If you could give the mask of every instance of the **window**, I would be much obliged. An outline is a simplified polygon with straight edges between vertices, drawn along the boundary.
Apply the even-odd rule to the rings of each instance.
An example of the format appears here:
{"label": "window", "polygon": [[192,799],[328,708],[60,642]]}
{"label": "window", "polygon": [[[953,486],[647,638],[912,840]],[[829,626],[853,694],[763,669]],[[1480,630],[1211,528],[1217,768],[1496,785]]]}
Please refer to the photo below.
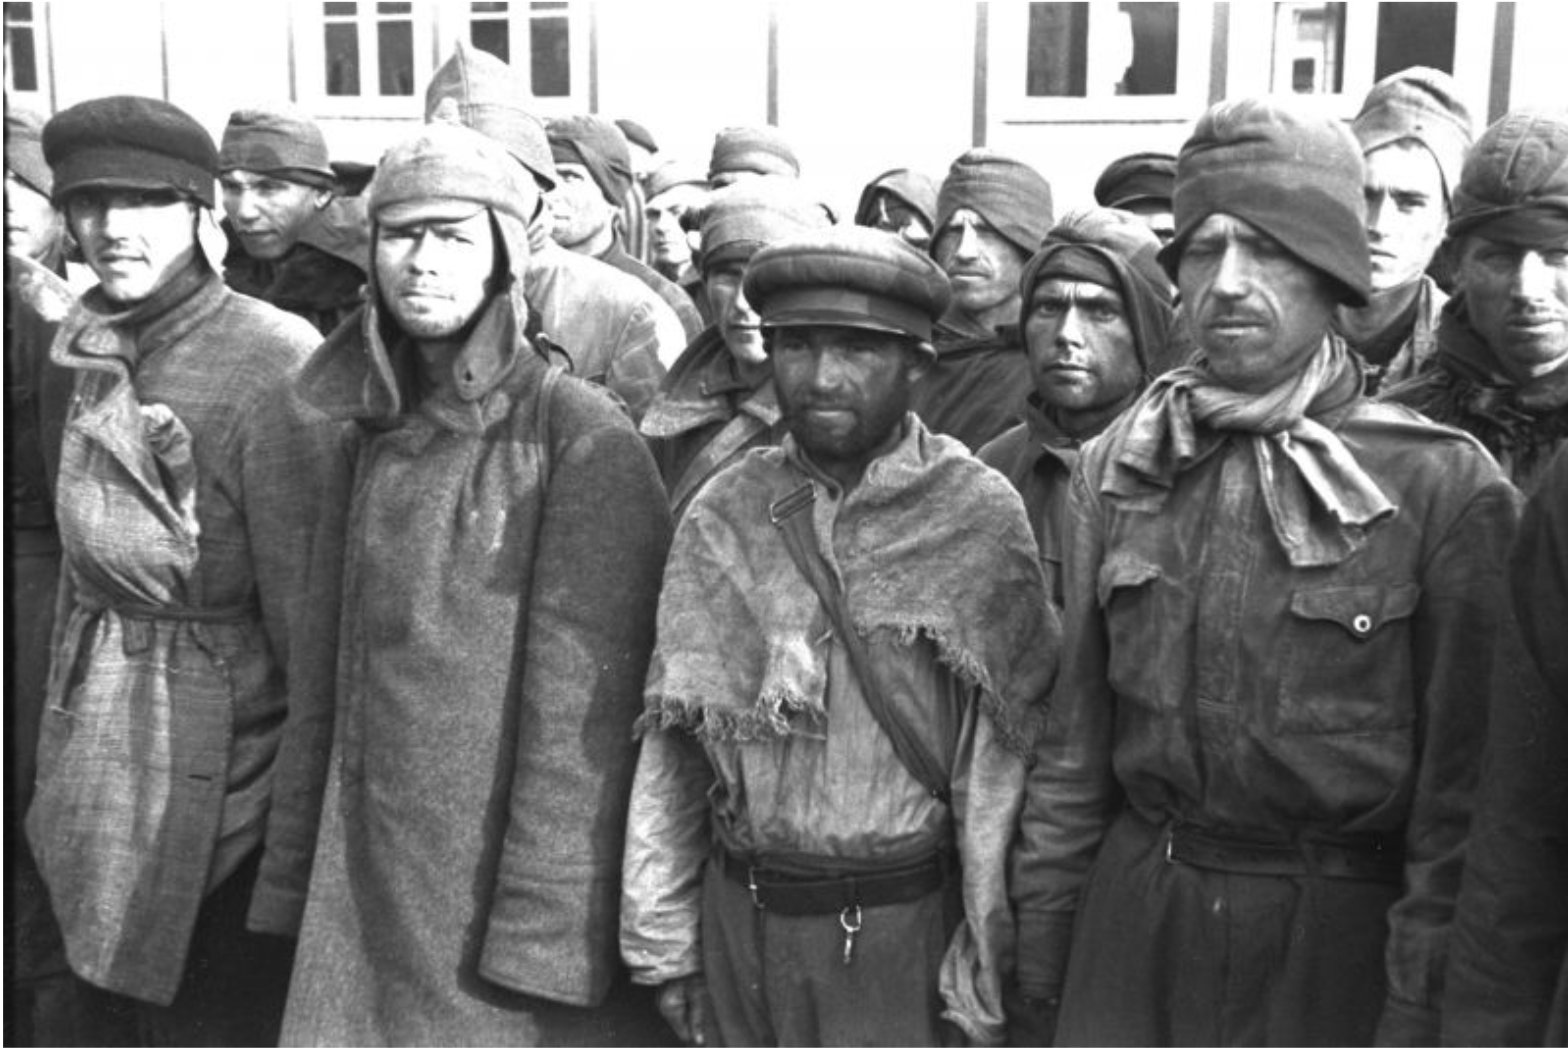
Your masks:
{"label": "window", "polygon": [[1454,73],[1457,3],[1379,3],[1374,81],[1414,65],[1426,66]]}
{"label": "window", "polygon": [[5,2],[4,7],[4,36],[6,80],[5,85],[7,92],[24,93],[35,93],[41,90],[39,63],[38,5],[31,3]]}
{"label": "window", "polygon": [[1272,90],[1281,93],[1316,94],[1342,92],[1344,82],[1345,3],[1275,3],[1275,15]]}
{"label": "window", "polygon": [[[413,6],[411,2],[379,2],[373,4],[334,0],[322,4],[324,73],[325,93],[330,96],[412,96],[415,91]],[[374,78],[367,83],[366,70],[374,70]]]}
{"label": "window", "polygon": [[[514,52],[527,55],[532,95],[537,98],[561,98],[571,95],[572,40],[569,5],[565,2],[539,2],[516,4],[498,0],[471,3],[469,39],[472,44],[510,64],[514,64]],[[524,42],[514,48],[514,36]]]}

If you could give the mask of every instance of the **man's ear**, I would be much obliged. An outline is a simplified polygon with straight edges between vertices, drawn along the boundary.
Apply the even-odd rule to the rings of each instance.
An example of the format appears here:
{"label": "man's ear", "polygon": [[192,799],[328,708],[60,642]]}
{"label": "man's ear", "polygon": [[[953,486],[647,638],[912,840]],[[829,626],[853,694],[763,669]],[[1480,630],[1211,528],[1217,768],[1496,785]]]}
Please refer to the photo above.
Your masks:
{"label": "man's ear", "polygon": [[335,194],[331,189],[324,188],[315,190],[313,200],[313,208],[318,211],[325,209],[329,205]]}
{"label": "man's ear", "polygon": [[908,376],[911,383],[923,378],[930,370],[936,360],[936,352],[931,343],[921,340],[917,340],[905,348],[909,358]]}

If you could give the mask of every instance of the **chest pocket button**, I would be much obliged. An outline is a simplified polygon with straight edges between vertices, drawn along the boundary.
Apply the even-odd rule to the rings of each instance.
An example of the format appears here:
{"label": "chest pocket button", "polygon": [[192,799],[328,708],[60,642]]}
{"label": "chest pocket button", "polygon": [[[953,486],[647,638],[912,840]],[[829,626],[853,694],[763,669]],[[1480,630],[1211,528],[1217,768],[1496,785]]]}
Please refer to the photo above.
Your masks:
{"label": "chest pocket button", "polygon": [[1370,616],[1364,613],[1354,615],[1351,624],[1352,630],[1359,635],[1365,635],[1370,632],[1372,625],[1372,620]]}

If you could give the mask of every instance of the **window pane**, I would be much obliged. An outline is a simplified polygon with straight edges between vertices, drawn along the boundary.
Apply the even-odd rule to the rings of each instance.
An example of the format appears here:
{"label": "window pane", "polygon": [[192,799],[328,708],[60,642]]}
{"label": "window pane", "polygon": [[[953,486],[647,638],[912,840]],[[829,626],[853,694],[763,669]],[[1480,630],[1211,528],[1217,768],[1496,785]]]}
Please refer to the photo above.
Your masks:
{"label": "window pane", "polygon": [[478,49],[488,52],[504,62],[510,62],[509,46],[510,42],[509,24],[505,21],[491,20],[474,20],[471,25],[470,38],[473,45]]}
{"label": "window pane", "polygon": [[1084,2],[1058,2],[1054,3],[1030,3],[1027,36],[1027,96],[1034,97],[1084,96],[1086,84],[1088,31],[1088,4]]}
{"label": "window pane", "polygon": [[414,85],[412,23],[405,21],[382,22],[377,25],[377,35],[379,59],[379,93],[385,96],[412,95]]}
{"label": "window pane", "polygon": [[[531,68],[531,90],[536,97],[557,97],[570,95],[570,55],[568,18],[552,16],[532,19],[530,27]],[[533,4],[533,8],[552,5]]]}
{"label": "window pane", "polygon": [[356,96],[360,94],[359,49],[357,27],[351,23],[330,23],[325,26],[325,70],[327,95]]}
{"label": "window pane", "polygon": [[1428,66],[1452,73],[1454,59],[1457,7],[1455,3],[1409,3],[1380,3],[1374,76],[1376,80],[1414,65]]}
{"label": "window pane", "polygon": [[31,27],[8,25],[5,31],[6,65],[8,75],[8,87],[13,90],[30,92],[39,90],[34,34]]}
{"label": "window pane", "polygon": [[357,2],[327,2],[323,4],[325,15],[329,18],[347,17],[351,18],[356,16],[357,8]]}
{"label": "window pane", "polygon": [[1273,90],[1281,92],[1308,93],[1337,93],[1342,91],[1345,3],[1275,3]]}
{"label": "window pane", "polygon": [[383,2],[377,4],[377,13],[384,16],[393,15],[411,15],[412,4],[408,2]]}
{"label": "window pane", "polygon": [[32,3],[11,2],[8,0],[3,4],[5,21],[9,23],[31,23],[33,19]]}
{"label": "window pane", "polygon": [[506,14],[509,6],[506,0],[476,0],[471,5],[472,14]]}
{"label": "window pane", "polygon": [[1131,21],[1132,59],[1115,91],[1118,95],[1170,95],[1176,92],[1179,16],[1179,4],[1174,2],[1119,3],[1120,11]]}

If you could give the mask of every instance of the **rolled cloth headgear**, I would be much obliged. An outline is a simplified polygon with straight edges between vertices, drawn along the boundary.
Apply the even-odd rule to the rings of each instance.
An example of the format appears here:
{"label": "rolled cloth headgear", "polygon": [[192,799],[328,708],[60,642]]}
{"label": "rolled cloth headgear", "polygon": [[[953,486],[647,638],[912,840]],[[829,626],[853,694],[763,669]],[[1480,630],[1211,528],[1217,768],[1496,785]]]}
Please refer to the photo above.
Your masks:
{"label": "rolled cloth headgear", "polygon": [[1052,193],[1049,183],[1037,170],[1022,161],[986,148],[974,148],[954,159],[938,194],[934,229],[938,235],[959,209],[968,208],[978,213],[992,227],[1027,256],[1035,250],[1053,223]]}
{"label": "rolled cloth headgear", "polygon": [[4,116],[4,157],[6,170],[35,191],[47,198],[52,195],[53,176],[42,152],[41,137],[44,119],[39,113],[25,109],[17,109],[7,106]]}
{"label": "rolled cloth headgear", "polygon": [[643,185],[644,195],[650,201],[669,190],[682,185],[691,185],[706,190],[708,185],[706,174],[694,165],[677,159],[670,159],[661,163],[646,176]]}
{"label": "rolled cloth headgear", "polygon": [[623,205],[633,181],[629,149],[624,135],[614,123],[592,115],[576,115],[548,121],[546,131],[554,163],[575,163],[585,166],[606,198],[618,207]]}
{"label": "rolled cloth headgear", "polygon": [[730,127],[721,130],[715,137],[708,170],[710,180],[723,173],[744,172],[791,177],[799,177],[800,164],[793,150],[777,129],[771,126],[758,127]]}
{"label": "rolled cloth headgear", "polygon": [[486,208],[515,218],[520,226],[526,226],[538,203],[538,190],[496,142],[463,126],[437,121],[387,150],[380,161],[368,192],[368,211],[372,223],[409,223],[431,214],[450,220],[471,216]]}
{"label": "rolled cloth headgear", "polygon": [[1169,204],[1172,199],[1177,158],[1167,153],[1141,152],[1119,158],[1107,166],[1097,179],[1093,191],[1094,198],[1102,207],[1121,208],[1133,203],[1159,201]]}
{"label": "rolled cloth headgear", "polygon": [[1446,231],[1450,239],[1472,233],[1493,240],[1536,248],[1568,246],[1568,110],[1523,110],[1509,113],[1488,128],[1472,149],[1454,194],[1451,219]]}
{"label": "rolled cloth headgear", "polygon": [[1470,112],[1457,96],[1457,84],[1450,75],[1440,70],[1419,66],[1408,68],[1385,77],[1372,87],[1351,126],[1364,154],[1383,146],[1406,140],[1417,141],[1432,154],[1441,172],[1445,194],[1450,200],[1460,177],[1463,164],[1474,137]]}
{"label": "rolled cloth headgear", "polygon": [[889,170],[868,184],[861,193],[855,216],[855,224],[867,226],[872,218],[876,195],[880,192],[894,196],[923,217],[927,224],[935,228],[937,188],[934,180],[923,173],[905,168]]}
{"label": "rolled cloth headgear", "polygon": [[54,174],[53,201],[58,205],[77,188],[118,187],[147,190],[172,190],[211,209],[215,202],[214,186],[217,170],[217,151],[210,135],[197,121],[180,108],[158,99],[121,95],[93,99],[68,108],[51,118],[42,131],[43,153]]}
{"label": "rolled cloth headgear", "polygon": [[759,313],[763,327],[814,325],[849,326],[906,335],[929,345],[935,320],[945,312],[951,300],[951,289],[945,273],[930,257],[885,231],[855,226],[841,226],[798,234],[759,250],[747,267],[744,282],[745,297]]}
{"label": "rolled cloth headgear", "polygon": [[1024,330],[1030,317],[1032,296],[1038,283],[1053,278],[1091,282],[1120,292],[1145,377],[1160,369],[1158,359],[1164,351],[1173,313],[1174,289],[1157,259],[1161,243],[1146,224],[1125,212],[1103,208],[1092,208],[1069,213],[1049,231],[1040,249],[1029,259],[1020,276],[1020,330]]}
{"label": "rolled cloth headgear", "polygon": [[1342,122],[1289,95],[1221,101],[1207,109],[1179,153],[1173,205],[1176,234],[1160,253],[1160,261],[1174,280],[1182,252],[1195,229],[1212,214],[1222,213],[1241,218],[1280,243],[1296,257],[1331,277],[1340,287],[1340,300],[1356,306],[1365,305],[1370,288],[1370,259],[1365,230],[1364,167],[1359,144]]}
{"label": "rolled cloth headgear", "polygon": [[614,120],[615,125],[622,133],[628,142],[636,145],[651,153],[658,153],[658,147],[651,133],[644,126],[637,122],[626,118]]}
{"label": "rolled cloth headgear", "polygon": [[513,68],[493,56],[458,39],[453,55],[436,71],[426,90],[424,115],[427,122],[438,118],[465,126],[500,143],[520,163],[530,171],[541,188],[551,190],[558,180],[544,126],[536,116],[521,107],[520,100],[531,96],[529,85]]}
{"label": "rolled cloth headgear", "polygon": [[318,125],[306,115],[290,108],[271,109],[240,109],[232,113],[223,133],[218,160],[219,173],[237,169],[270,174],[322,188],[334,186],[336,177],[330,165],[326,143]]}
{"label": "rolled cloth headgear", "polygon": [[736,261],[745,262],[764,246],[801,232],[827,226],[829,221],[821,206],[798,188],[798,183],[777,181],[736,185],[716,191],[703,210],[699,223],[701,248],[697,255],[697,266],[705,273],[718,264]]}

